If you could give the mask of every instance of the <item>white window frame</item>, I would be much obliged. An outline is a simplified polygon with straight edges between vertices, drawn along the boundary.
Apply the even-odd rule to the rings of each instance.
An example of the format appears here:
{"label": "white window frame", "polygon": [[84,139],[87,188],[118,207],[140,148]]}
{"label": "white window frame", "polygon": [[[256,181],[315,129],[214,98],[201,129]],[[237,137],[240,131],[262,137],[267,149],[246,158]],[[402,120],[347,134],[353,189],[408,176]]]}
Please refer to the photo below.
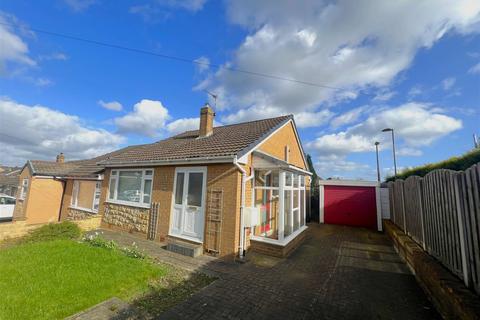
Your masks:
{"label": "white window frame", "polygon": [[20,194],[20,198],[21,200],[25,200],[28,192],[29,183],[29,179],[28,178],[24,178],[22,181],[22,185]]}
{"label": "white window frame", "polygon": [[[150,208],[152,199],[152,195],[154,176],[154,168],[147,168],[145,169],[112,169],[110,173],[107,197],[106,201],[112,203],[131,206],[138,207],[146,208]],[[142,172],[142,176],[140,194],[140,202],[127,201],[123,200],[118,200],[118,186],[120,174],[122,172],[131,172],[134,171],[138,171]],[[144,186],[146,180],[151,180],[150,195],[150,201],[147,203],[143,202],[144,200]],[[113,179],[115,179],[115,184],[113,197],[111,199],[110,190],[111,184]],[[146,175],[147,170],[153,173],[150,175]]]}
{"label": "white window frame", "polygon": [[[286,245],[300,234],[307,228],[306,223],[306,191],[305,176],[300,173],[280,170],[279,175],[279,188],[274,189],[279,190],[280,201],[278,221],[278,239],[279,240],[261,236],[251,236],[252,240],[285,246]],[[285,237],[284,226],[284,222],[285,215],[284,211],[285,203],[285,191],[290,192],[290,215],[291,217],[289,225],[292,231],[292,233]],[[295,209],[293,201],[294,198],[293,193],[295,189],[298,193],[298,202]],[[275,188],[263,187],[254,186],[253,187],[254,192],[261,191],[268,189],[273,189]],[[291,185],[287,186],[286,183],[286,175],[291,175]],[[293,231],[295,217],[298,221],[298,229]],[[302,192],[303,190],[303,202],[304,200],[303,212],[301,212],[301,200]],[[297,186],[295,187],[294,179],[296,175],[297,181]],[[303,225],[301,225],[301,214],[303,214]],[[296,217],[295,214],[298,210],[298,213]],[[263,169],[254,169],[258,171]],[[255,198],[254,194],[252,198]]]}

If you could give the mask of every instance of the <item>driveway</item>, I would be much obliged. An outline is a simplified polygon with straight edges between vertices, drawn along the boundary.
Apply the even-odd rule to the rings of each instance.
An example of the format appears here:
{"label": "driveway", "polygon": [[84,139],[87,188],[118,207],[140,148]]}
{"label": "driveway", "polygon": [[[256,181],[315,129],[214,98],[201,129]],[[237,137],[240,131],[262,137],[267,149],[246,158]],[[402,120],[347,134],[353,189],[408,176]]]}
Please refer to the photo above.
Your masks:
{"label": "driveway", "polygon": [[[433,319],[440,318],[408,269],[395,252],[388,238],[383,234],[368,230],[339,226],[311,224],[309,230],[309,236],[305,243],[287,259],[276,259],[258,255],[252,255],[248,263],[232,270],[225,275],[184,302],[162,314],[161,319],[344,319]],[[212,260],[212,269],[217,262]]]}

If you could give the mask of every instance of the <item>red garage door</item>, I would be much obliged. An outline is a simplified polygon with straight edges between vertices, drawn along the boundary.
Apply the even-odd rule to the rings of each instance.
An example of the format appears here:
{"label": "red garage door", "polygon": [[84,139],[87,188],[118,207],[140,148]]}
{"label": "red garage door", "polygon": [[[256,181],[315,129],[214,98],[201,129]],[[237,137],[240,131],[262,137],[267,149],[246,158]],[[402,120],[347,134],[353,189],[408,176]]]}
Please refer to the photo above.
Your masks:
{"label": "red garage door", "polygon": [[349,186],[338,186],[324,185],[324,223],[346,225],[364,227],[377,229],[377,217],[376,200],[375,187]]}

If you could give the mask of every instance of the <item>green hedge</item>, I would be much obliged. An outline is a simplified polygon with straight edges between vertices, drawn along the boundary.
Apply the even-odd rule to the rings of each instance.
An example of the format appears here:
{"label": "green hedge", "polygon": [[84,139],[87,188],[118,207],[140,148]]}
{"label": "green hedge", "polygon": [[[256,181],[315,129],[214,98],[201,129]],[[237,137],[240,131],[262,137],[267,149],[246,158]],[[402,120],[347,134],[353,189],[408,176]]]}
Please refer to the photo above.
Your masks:
{"label": "green hedge", "polygon": [[[473,165],[480,162],[480,149],[475,149],[469,152],[468,152],[461,156],[457,157],[453,157],[446,160],[440,162],[427,164],[425,165],[407,169],[403,171],[397,175],[397,179],[405,179],[413,175],[424,176],[431,171],[438,169],[449,169],[458,171],[467,169]],[[390,181],[394,180],[394,177],[388,177],[385,181]]]}

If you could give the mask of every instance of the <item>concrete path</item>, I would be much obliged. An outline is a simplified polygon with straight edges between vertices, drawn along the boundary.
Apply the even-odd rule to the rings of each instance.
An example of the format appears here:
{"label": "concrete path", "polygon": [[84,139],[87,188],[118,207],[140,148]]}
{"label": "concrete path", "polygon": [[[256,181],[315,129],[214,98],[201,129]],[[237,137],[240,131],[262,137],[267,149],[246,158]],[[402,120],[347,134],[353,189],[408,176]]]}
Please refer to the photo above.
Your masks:
{"label": "concrete path", "polygon": [[205,256],[195,259],[181,256],[162,249],[160,244],[140,239],[128,234],[104,230],[103,236],[108,239],[112,239],[123,245],[129,245],[134,241],[149,254],[163,262],[170,263],[188,270],[204,272],[219,276],[218,280],[195,294],[187,300],[162,314],[160,319],[270,319],[435,319],[440,318],[408,269],[395,252],[388,238],[383,234],[368,230],[339,226],[311,224],[309,228],[309,235],[304,244],[287,259],[278,259],[256,254],[249,255],[249,262],[244,264],[222,262],[221,260]]}

